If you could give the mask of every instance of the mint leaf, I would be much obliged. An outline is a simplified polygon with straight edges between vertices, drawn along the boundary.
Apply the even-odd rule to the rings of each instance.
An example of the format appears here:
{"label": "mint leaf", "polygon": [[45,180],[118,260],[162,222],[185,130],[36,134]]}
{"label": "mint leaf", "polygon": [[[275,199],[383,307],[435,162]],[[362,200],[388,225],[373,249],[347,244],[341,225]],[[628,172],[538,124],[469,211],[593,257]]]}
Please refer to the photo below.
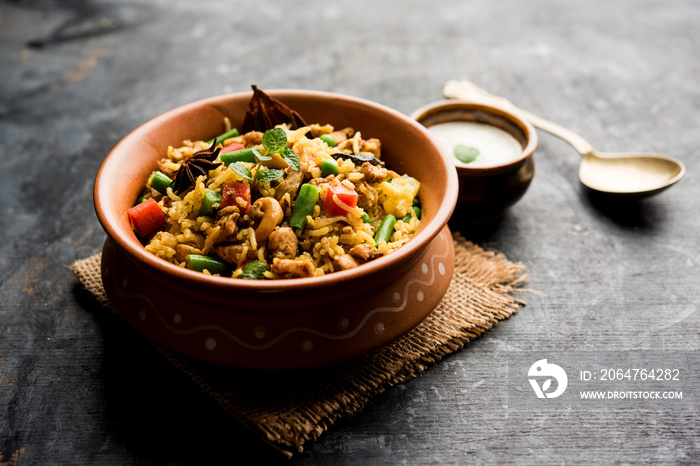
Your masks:
{"label": "mint leaf", "polygon": [[269,152],[280,152],[285,146],[286,148],[287,138],[286,133],[284,129],[277,127],[266,131],[263,135],[262,140],[263,147]]}
{"label": "mint leaf", "polygon": [[265,263],[259,260],[258,260],[247,263],[242,269],[242,273],[237,277],[243,279],[262,279],[266,270],[266,266]]}
{"label": "mint leaf", "polygon": [[256,160],[257,160],[261,157],[266,157],[261,154],[261,152],[256,148],[252,148],[251,152],[253,153],[255,161]]}
{"label": "mint leaf", "polygon": [[252,181],[253,177],[252,173],[246,166],[241,163],[238,162],[230,165],[229,166],[235,173],[244,178]]}
{"label": "mint leaf", "polygon": [[278,169],[266,169],[260,168],[257,172],[255,177],[258,182],[262,182],[275,180],[281,178],[284,172]]}
{"label": "mint leaf", "polygon": [[461,144],[454,147],[454,156],[460,161],[464,163],[469,163],[475,160],[479,154],[479,150],[473,147],[471,147]]}
{"label": "mint leaf", "polygon": [[262,155],[259,151],[257,155],[256,153],[256,159],[258,163],[272,160],[272,156],[266,155]]}
{"label": "mint leaf", "polygon": [[282,157],[287,163],[290,168],[295,171],[300,171],[300,160],[297,154],[293,150],[288,147],[285,147],[283,152]]}

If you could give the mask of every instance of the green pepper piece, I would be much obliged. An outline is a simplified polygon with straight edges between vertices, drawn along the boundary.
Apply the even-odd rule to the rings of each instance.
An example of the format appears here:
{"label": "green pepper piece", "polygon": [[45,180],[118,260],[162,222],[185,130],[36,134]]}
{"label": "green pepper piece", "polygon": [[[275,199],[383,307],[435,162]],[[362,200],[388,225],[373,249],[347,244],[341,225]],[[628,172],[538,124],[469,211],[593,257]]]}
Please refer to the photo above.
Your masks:
{"label": "green pepper piece", "polygon": [[312,214],[318,198],[319,192],[317,187],[309,184],[303,184],[300,188],[299,192],[297,196],[289,222],[289,226],[296,229],[303,230],[307,224],[307,216]]}

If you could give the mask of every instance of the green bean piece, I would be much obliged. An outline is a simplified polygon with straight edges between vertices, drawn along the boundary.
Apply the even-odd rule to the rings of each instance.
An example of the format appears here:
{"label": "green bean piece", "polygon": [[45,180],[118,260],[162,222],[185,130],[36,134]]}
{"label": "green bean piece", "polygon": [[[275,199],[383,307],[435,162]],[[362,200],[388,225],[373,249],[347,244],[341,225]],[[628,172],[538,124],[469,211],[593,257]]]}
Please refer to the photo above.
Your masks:
{"label": "green bean piece", "polygon": [[223,143],[225,140],[230,138],[239,136],[239,132],[236,128],[232,128],[232,129],[226,132],[221,134],[215,138],[209,139],[211,140],[206,141],[206,144],[210,145],[216,140],[217,145],[218,144]]}
{"label": "green bean piece", "polygon": [[323,161],[319,166],[321,173],[322,177],[326,177],[330,175],[338,175],[338,165],[337,161],[333,158],[328,158]]}
{"label": "green bean piece", "polygon": [[335,147],[336,143],[334,137],[330,134],[323,134],[318,137],[329,146],[331,147]]}
{"label": "green bean piece", "polygon": [[197,254],[191,254],[186,256],[186,268],[192,270],[201,272],[207,269],[212,274],[224,274],[228,268],[226,263],[215,258],[209,256]]}
{"label": "green bean piece", "polygon": [[199,216],[207,216],[212,217],[215,215],[215,211],[218,210],[222,197],[221,193],[211,190],[207,190],[204,196],[203,201],[198,213]]}
{"label": "green bean piece", "polygon": [[[420,207],[414,206],[413,205],[412,209],[415,214],[416,218],[420,220],[421,216],[421,211]],[[402,217],[401,221],[405,223],[409,223],[412,217],[412,215],[410,212],[403,217]]]}
{"label": "green bean piece", "polygon": [[394,226],[396,222],[396,218],[392,214],[388,214],[382,221],[376,233],[374,239],[377,247],[381,242],[388,242],[394,230]]}
{"label": "green bean piece", "polygon": [[248,148],[240,150],[224,153],[220,153],[219,157],[222,163],[226,166],[231,165],[229,164],[239,162],[254,163],[255,161],[255,153],[258,152],[255,148]]}
{"label": "green bean piece", "polygon": [[419,206],[421,205],[420,200],[417,196],[413,198],[412,205],[415,206]]}
{"label": "green bean piece", "polygon": [[173,180],[163,173],[159,171],[156,171],[150,180],[149,185],[152,188],[164,195],[168,194],[167,193],[167,188],[172,187],[174,183]]}
{"label": "green bean piece", "polygon": [[362,219],[363,223],[371,223],[371,219],[367,213],[365,212],[363,212],[361,216],[361,221]]}
{"label": "green bean piece", "polygon": [[307,224],[307,216],[312,214],[318,198],[319,192],[317,187],[309,184],[303,184],[300,188],[299,192],[297,196],[289,222],[289,226],[296,229],[303,230]]}
{"label": "green bean piece", "polygon": [[140,204],[146,200],[151,197],[151,194],[145,194],[138,198],[135,205],[136,205]]}
{"label": "green bean piece", "polygon": [[[421,211],[420,207],[415,207],[416,206],[412,207],[412,209],[415,214],[416,218],[420,220],[421,212]],[[410,212],[403,217],[402,217],[401,221],[405,223],[409,223],[412,217],[412,215]]]}

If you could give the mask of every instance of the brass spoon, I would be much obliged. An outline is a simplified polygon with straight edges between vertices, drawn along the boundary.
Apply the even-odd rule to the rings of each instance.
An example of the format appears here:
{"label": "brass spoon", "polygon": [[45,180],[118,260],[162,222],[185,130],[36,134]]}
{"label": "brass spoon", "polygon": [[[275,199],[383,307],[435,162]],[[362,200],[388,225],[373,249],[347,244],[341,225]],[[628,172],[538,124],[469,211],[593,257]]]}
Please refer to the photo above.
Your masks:
{"label": "brass spoon", "polygon": [[508,99],[490,94],[471,82],[452,80],[446,83],[443,90],[444,95],[449,98],[474,100],[507,108],[518,112],[535,126],[564,140],[576,149],[582,156],[579,172],[579,178],[582,184],[595,191],[607,194],[639,198],[656,194],[670,187],[682,178],[685,172],[685,167],[679,160],[663,154],[641,153],[612,153],[598,152],[586,141],[578,135],[569,130],[516,107]]}

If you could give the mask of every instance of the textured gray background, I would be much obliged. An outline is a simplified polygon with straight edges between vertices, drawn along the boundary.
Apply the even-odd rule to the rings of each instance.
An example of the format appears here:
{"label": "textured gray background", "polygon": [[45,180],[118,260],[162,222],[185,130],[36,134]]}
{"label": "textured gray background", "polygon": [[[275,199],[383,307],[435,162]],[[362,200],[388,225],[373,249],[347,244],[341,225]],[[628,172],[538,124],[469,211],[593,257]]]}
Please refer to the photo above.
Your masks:
{"label": "textured gray background", "polygon": [[230,2],[174,0],[115,2],[7,1],[0,3],[0,423],[0,463],[127,464],[200,463],[222,458],[232,463],[280,461],[271,450],[231,421],[127,328],[104,313],[80,288],[68,267],[75,260],[100,251],[105,236],[93,212],[91,191],[95,174],[108,151],[133,128],[164,111],[200,98],[259,86],[329,90],[374,100],[405,113],[440,98],[445,80],[465,77],[533,112],[575,130],[601,150],[644,150],[670,153],[684,160],[689,172],[677,187],[637,204],[621,205],[588,197],[577,182],[578,155],[564,142],[542,132],[536,156],[536,177],[524,198],[500,221],[477,228],[452,225],[465,236],[528,266],[528,286],[541,294],[521,294],[528,306],[462,351],[369,404],[353,418],[342,420],[294,462],[302,464],[595,463],[696,463],[700,460],[699,409],[631,408],[602,411],[513,412],[507,408],[506,372],[508,355],[518,351],[699,351],[698,283],[700,260],[697,181],[700,114],[700,5],[693,1],[399,1],[275,2],[268,0]]}

